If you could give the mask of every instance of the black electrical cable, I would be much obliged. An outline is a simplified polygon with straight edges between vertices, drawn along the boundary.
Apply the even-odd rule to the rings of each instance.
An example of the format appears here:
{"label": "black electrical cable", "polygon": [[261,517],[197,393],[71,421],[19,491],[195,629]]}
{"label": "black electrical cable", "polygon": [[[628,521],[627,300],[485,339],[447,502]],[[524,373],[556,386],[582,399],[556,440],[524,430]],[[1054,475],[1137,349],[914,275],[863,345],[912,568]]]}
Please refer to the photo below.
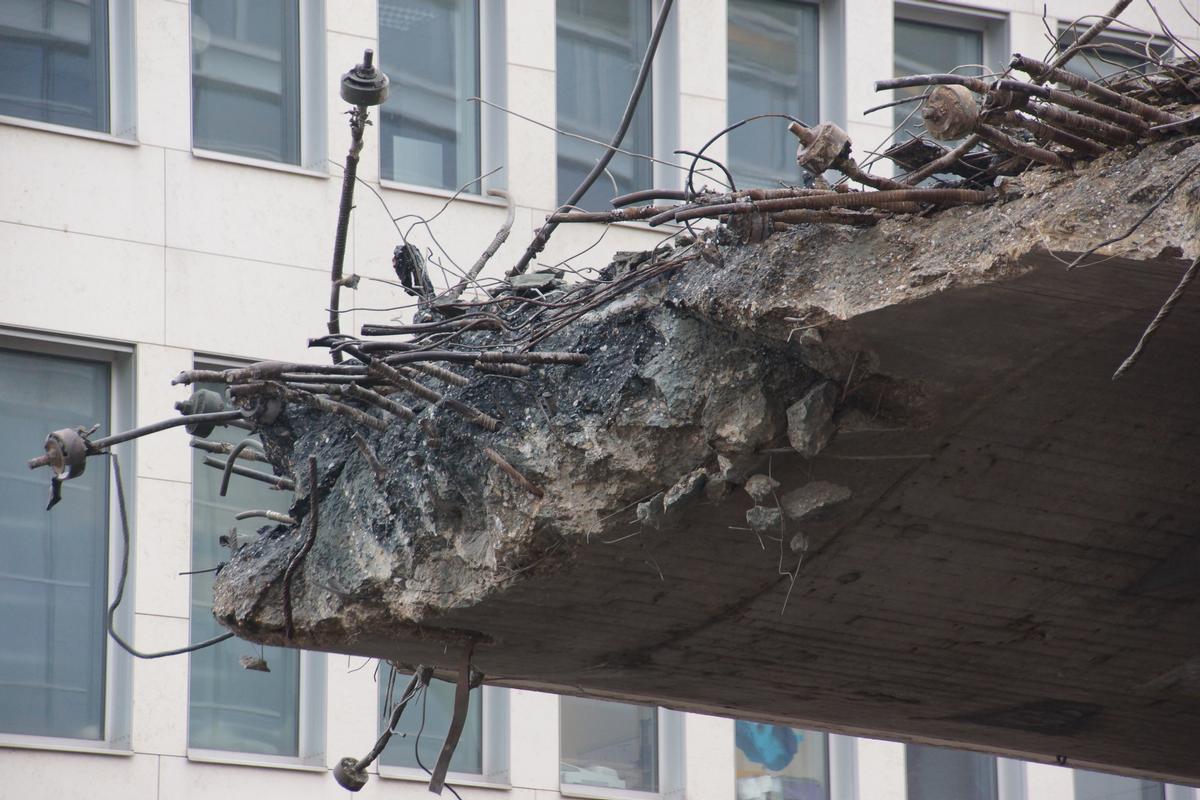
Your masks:
{"label": "black electrical cable", "polygon": [[[631,124],[642,93],[651,72],[651,67],[660,41],[672,8],[674,0],[663,0],[659,13],[628,102],[616,132],[603,154],[580,184],[558,210],[563,211],[577,205],[586,193],[605,170],[615,154]],[[550,236],[557,227],[558,223],[548,221],[542,225],[516,265],[507,273],[510,277],[525,272],[529,263],[544,247]]]}
{"label": "black electrical cable", "polygon": [[141,659],[153,659],[193,652],[216,644],[234,637],[235,633],[229,632],[198,643],[174,649],[150,653],[142,653],[124,640],[115,630],[114,623],[115,614],[122,599],[128,575],[130,539],[125,498],[118,457],[115,452],[109,451],[107,455],[111,457],[116,485],[122,534],[122,559],[116,594],[108,609],[107,618],[107,630],[110,637],[127,653]]}

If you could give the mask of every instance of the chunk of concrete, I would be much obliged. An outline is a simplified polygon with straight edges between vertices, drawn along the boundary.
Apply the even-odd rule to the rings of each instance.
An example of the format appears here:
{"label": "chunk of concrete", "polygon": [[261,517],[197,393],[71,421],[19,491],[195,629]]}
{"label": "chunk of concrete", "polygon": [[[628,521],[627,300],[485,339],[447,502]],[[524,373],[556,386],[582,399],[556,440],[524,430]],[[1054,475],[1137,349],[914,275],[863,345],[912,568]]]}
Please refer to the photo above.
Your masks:
{"label": "chunk of concrete", "polygon": [[763,532],[771,530],[778,530],[782,524],[783,517],[781,509],[777,507],[756,506],[746,511],[746,520],[749,526],[757,532]]}
{"label": "chunk of concrete", "polygon": [[704,492],[708,479],[708,475],[704,469],[697,469],[687,474],[668,489],[662,500],[663,511],[666,516],[678,515],[695,502]]}
{"label": "chunk of concrete", "polygon": [[636,510],[636,518],[642,525],[656,529],[661,529],[664,518],[664,493],[660,492],[649,500],[638,504]]}
{"label": "chunk of concrete", "polygon": [[814,481],[784,494],[780,500],[783,511],[787,518],[794,521],[805,521],[817,519],[827,516],[830,511],[850,498],[853,492],[847,487],[824,481]]}
{"label": "chunk of concrete", "polygon": [[749,477],[746,482],[744,488],[751,496],[757,504],[761,504],[770,498],[776,489],[780,488],[780,483],[769,476],[764,474],[757,474]]}
{"label": "chunk of concrete", "polygon": [[824,381],[810,389],[802,398],[787,409],[787,433],[790,444],[796,451],[807,458],[815,457],[829,442],[837,429],[832,420],[838,397],[838,389],[832,382]]}

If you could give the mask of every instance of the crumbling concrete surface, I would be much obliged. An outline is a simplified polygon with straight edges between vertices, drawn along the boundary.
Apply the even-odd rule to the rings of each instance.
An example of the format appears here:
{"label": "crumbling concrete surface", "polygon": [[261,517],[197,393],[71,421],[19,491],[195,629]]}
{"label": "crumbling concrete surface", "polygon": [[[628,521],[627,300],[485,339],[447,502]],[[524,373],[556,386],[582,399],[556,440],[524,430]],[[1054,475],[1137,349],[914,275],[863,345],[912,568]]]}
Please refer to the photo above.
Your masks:
{"label": "crumbling concrete surface", "polygon": [[[1004,184],[1000,203],[887,219],[870,229],[804,224],[759,244],[707,246],[676,270],[591,312],[542,347],[588,353],[586,366],[548,368],[527,379],[487,378],[450,393],[503,421],[499,432],[480,432],[441,409],[427,408],[436,436],[407,424],[366,435],[387,471],[381,480],[369,466],[345,420],[290,408],[264,435],[277,470],[298,477],[297,528],[278,527],[238,550],[217,577],[214,612],[223,624],[248,639],[283,644],[282,575],[305,527],[307,458],[319,460],[320,523],[316,543],[293,580],[295,646],[453,668],[462,642],[476,640],[474,663],[493,683],[637,701],[873,736],[960,746],[1200,785],[1200,339],[1200,298],[1184,298],[1127,377],[1109,379],[1200,247],[1197,184],[1186,181],[1135,233],[1069,273],[1063,260],[1125,230],[1200,159],[1196,138],[1115,151],[1074,172],[1031,171]],[[483,455],[492,447],[542,493],[539,498]]]}

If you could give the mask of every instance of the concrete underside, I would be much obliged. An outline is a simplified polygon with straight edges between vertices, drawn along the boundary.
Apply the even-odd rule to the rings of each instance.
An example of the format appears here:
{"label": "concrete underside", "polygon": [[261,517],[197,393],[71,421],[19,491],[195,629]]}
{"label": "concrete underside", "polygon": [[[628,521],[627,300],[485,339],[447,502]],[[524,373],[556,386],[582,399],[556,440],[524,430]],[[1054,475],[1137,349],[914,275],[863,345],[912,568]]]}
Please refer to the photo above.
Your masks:
{"label": "concrete underside", "polygon": [[[271,445],[280,465],[294,472],[307,452],[342,453],[345,462],[326,475],[320,540],[297,582],[297,645],[454,668],[462,637],[481,637],[474,662],[495,684],[616,698],[868,736],[944,744],[1200,786],[1200,294],[1184,299],[1125,379],[1109,379],[1197,251],[1196,200],[1184,189],[1108,262],[1067,272],[1059,259],[1127,226],[1199,154],[1158,146],[1130,159],[1126,153],[1073,177],[1029,178],[1015,200],[994,209],[949,211],[938,219],[896,221],[867,232],[809,232],[728,254],[721,264],[690,263],[645,302],[764,349],[750,383],[768,397],[768,422],[753,441],[738,443],[695,409],[678,425],[653,418],[654,361],[643,359],[606,409],[533,414],[478,442],[500,448],[547,491],[537,502],[465,449],[450,463],[412,465],[413,438],[389,434],[376,444],[396,472],[424,471],[426,484],[458,480],[465,488],[451,517],[436,501],[418,520],[403,515],[420,485],[402,480],[374,489],[343,433],[306,429],[299,418]],[[659,529],[636,522],[633,505],[695,468],[715,477],[717,452],[780,482],[779,495],[817,479],[848,487],[853,496],[826,517],[756,533],[746,525],[752,497],[740,488],[695,502]],[[278,530],[238,554],[218,579],[217,618],[249,639],[280,642],[279,573],[296,538]],[[822,379],[838,386],[837,436],[813,459],[788,451],[780,411]],[[728,374],[708,375],[702,358],[685,393],[704,394],[707,380],[728,384]],[[660,319],[635,318],[659,332],[654,349],[680,347]],[[642,466],[626,464],[643,440],[648,453]],[[579,476],[608,487],[581,491]],[[630,424],[632,412],[643,413],[644,430]],[[466,433],[442,447],[468,447]],[[574,380],[564,369],[555,390]]]}

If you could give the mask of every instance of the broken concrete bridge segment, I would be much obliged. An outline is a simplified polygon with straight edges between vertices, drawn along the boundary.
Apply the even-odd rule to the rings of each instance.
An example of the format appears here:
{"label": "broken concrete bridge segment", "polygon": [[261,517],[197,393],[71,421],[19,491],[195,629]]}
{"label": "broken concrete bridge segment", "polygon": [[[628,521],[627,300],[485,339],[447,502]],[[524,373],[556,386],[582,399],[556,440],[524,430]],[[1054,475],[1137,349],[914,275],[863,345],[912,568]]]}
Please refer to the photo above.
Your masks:
{"label": "broken concrete bridge segment", "polygon": [[[450,414],[436,416],[437,447],[413,424],[366,433],[385,470],[377,477],[342,420],[293,404],[265,432],[266,452],[283,473],[300,475],[310,453],[319,460],[320,531],[293,585],[296,646],[452,668],[458,641],[474,640],[476,666],[497,684],[629,700],[860,734],[968,747],[1185,783],[1200,783],[1200,687],[1187,677],[1200,652],[1200,574],[1176,570],[1200,545],[1200,365],[1195,355],[1200,308],[1184,301],[1125,380],[1109,378],[1200,246],[1195,190],[1178,190],[1131,236],[1071,273],[1062,263],[1127,226],[1200,159],[1193,137],[1112,152],[1073,172],[1031,171],[1003,185],[1004,202],[884,220],[870,229],[805,224],[755,245],[725,245],[590,311],[543,346],[588,354],[586,366],[549,366],[527,381],[483,380],[445,393],[502,421],[499,431],[482,432]],[[215,615],[246,639],[283,644],[280,577],[296,544],[293,530],[279,526],[236,552],[216,580]],[[535,498],[481,452],[490,447],[545,493]],[[760,473],[780,485],[760,498],[738,488]],[[761,528],[746,521],[755,507],[783,511]],[[308,499],[301,496],[291,514],[302,518]]]}

